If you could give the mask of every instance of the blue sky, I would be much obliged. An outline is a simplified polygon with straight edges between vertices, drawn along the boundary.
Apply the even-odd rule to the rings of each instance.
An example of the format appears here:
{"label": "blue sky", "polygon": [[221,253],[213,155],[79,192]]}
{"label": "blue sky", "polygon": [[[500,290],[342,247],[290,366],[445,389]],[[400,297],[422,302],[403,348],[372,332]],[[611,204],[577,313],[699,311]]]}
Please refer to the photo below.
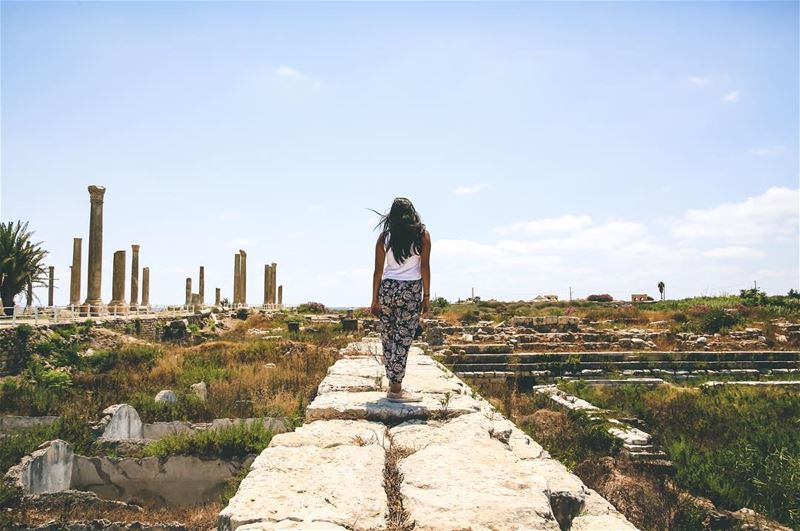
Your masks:
{"label": "blue sky", "polygon": [[484,298],[523,299],[542,293],[583,296],[605,291],[623,299],[666,281],[668,295],[677,297],[738,291],[754,281],[773,294],[798,287],[798,175],[798,63],[798,3],[157,3],[2,3],[1,220],[27,219],[48,248],[59,279],[56,303],[67,303],[72,237],[88,238],[88,184],[106,185],[103,297],[110,300],[112,253],[141,243],[141,263],[151,267],[152,303],[181,302],[186,277],[205,264],[207,292],[231,296],[234,251],[248,250],[248,301],[260,302],[264,263],[276,261],[288,303],[319,300],[337,306],[369,304],[375,217],[367,209],[385,210],[396,195],[413,199],[434,240],[432,292],[455,300],[473,288]]}

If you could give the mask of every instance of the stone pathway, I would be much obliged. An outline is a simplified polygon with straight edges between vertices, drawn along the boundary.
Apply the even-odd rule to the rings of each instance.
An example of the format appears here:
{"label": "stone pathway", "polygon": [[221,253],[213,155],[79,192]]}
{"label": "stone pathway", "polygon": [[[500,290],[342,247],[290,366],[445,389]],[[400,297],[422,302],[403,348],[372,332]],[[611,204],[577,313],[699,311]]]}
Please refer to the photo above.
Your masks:
{"label": "stone pathway", "polygon": [[[373,338],[349,345],[319,386],[319,394],[306,410],[306,424],[293,432],[277,435],[252,465],[251,470],[219,518],[219,529],[247,531],[272,529],[333,530],[403,529],[397,522],[414,523],[414,530],[523,530],[631,530],[636,529],[602,497],[590,489],[453,374],[414,346],[410,352],[405,388],[424,395],[419,404],[396,404],[385,399],[383,368],[379,361],[381,344]],[[401,456],[397,462],[388,456]]]}

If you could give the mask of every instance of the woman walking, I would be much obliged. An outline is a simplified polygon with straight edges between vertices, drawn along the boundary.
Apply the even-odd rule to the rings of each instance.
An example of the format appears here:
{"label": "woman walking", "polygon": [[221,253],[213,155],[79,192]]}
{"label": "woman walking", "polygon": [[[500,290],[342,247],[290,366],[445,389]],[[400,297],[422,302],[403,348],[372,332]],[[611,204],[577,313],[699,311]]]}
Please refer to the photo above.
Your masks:
{"label": "woman walking", "polygon": [[430,236],[410,200],[396,197],[388,214],[382,215],[378,227],[382,228],[375,247],[375,266],[373,280],[372,313],[380,317],[384,363],[387,377],[389,381],[388,400],[398,402],[419,402],[422,398],[402,389],[402,382],[405,374],[408,351],[419,325],[420,314],[427,315],[430,303],[430,257],[431,243]]}

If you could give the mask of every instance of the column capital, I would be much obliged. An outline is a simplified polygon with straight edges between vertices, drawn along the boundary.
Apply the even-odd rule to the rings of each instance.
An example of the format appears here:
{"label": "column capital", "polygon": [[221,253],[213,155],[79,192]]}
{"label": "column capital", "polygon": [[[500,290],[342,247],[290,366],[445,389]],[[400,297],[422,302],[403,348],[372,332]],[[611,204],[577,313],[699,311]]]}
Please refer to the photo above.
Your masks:
{"label": "column capital", "polygon": [[93,203],[103,203],[104,194],[106,190],[105,187],[93,185],[89,185],[88,189],[90,196],[90,201]]}
{"label": "column capital", "polygon": [[131,247],[134,252],[139,251],[140,249],[140,245],[138,244],[132,244]]}

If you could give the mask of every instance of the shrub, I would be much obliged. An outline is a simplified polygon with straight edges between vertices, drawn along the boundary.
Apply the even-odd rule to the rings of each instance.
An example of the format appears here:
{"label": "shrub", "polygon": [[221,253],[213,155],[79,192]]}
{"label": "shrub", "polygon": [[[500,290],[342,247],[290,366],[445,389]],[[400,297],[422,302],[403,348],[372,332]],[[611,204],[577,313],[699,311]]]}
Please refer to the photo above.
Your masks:
{"label": "shrub", "polygon": [[298,306],[296,310],[299,313],[310,313],[315,314],[326,313],[327,309],[324,304],[316,302],[308,302]]}
{"label": "shrub", "polygon": [[451,305],[450,304],[449,302],[446,298],[442,297],[437,297],[431,301],[431,307],[434,308],[444,309]]}
{"label": "shrub", "polygon": [[723,309],[719,308],[709,310],[705,315],[702,316],[701,326],[701,330],[706,333],[711,334],[715,333],[733,326],[739,323],[740,319],[738,315],[727,312]]}
{"label": "shrub", "polygon": [[166,457],[173,455],[182,455],[211,458],[226,458],[243,457],[261,452],[270,443],[273,433],[260,422],[246,423],[242,422],[226,428],[197,431],[168,436],[148,444],[141,450],[144,456]]}
{"label": "shrub", "polygon": [[613,297],[609,294],[592,294],[587,297],[587,300],[593,302],[613,302]]}

